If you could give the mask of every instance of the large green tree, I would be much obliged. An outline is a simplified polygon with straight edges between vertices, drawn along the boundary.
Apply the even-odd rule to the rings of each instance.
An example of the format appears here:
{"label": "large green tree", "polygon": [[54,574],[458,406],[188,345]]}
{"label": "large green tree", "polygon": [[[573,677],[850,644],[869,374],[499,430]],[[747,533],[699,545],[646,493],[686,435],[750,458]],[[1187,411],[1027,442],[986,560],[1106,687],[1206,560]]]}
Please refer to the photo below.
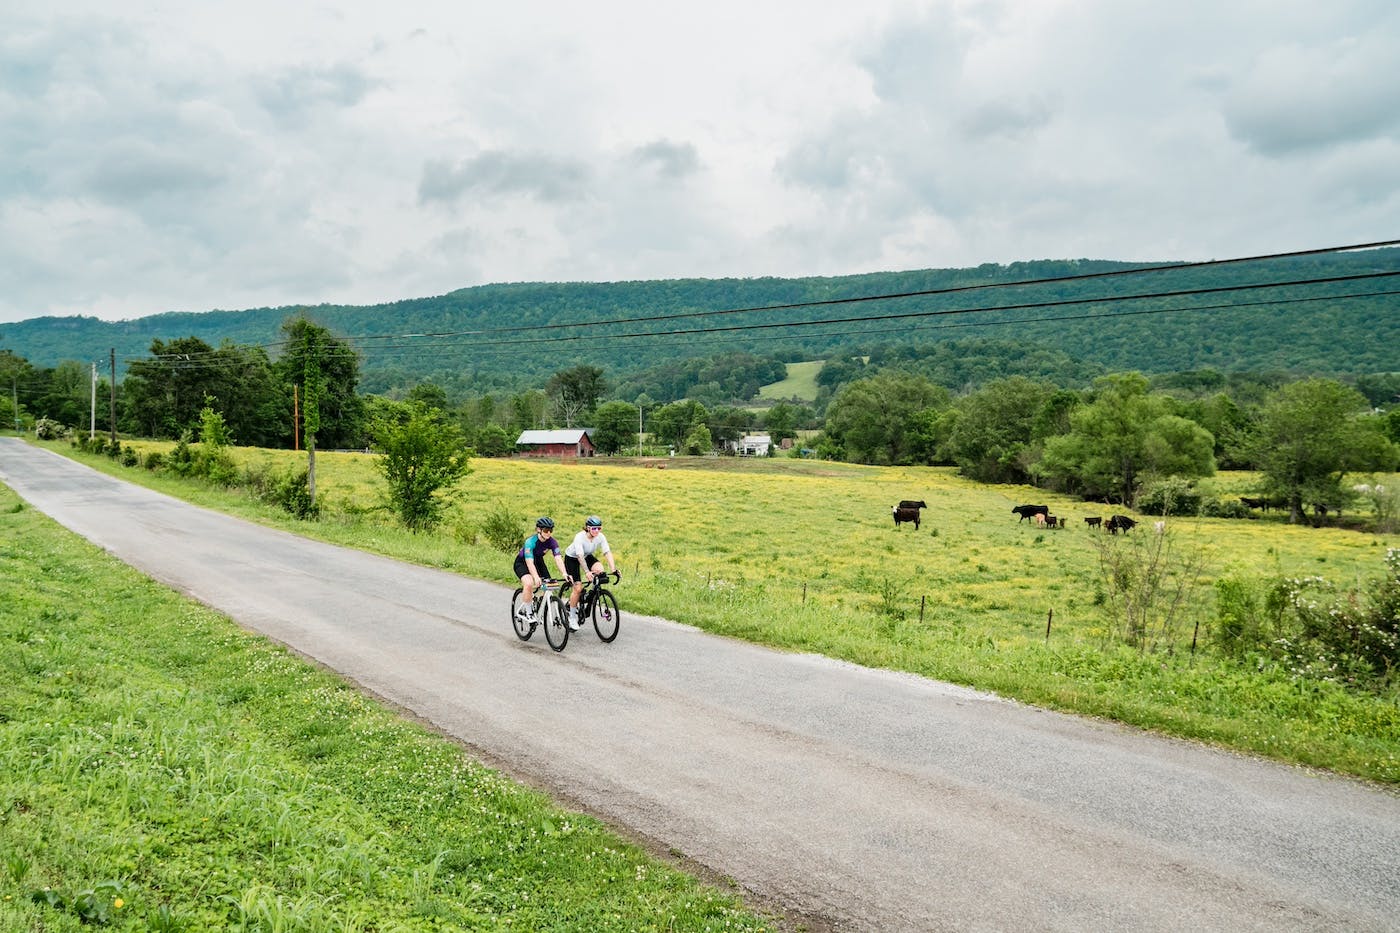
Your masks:
{"label": "large green tree", "polygon": [[213,398],[225,420],[235,442],[251,446],[291,446],[291,393],[275,373],[264,349],[236,345],[227,341],[216,349],[194,336],[170,341],[153,340],[149,358],[131,361],[121,385],[122,430],[148,437],[176,438],[186,431],[197,432],[205,399]]}
{"label": "large green tree", "polygon": [[592,436],[593,441],[599,452],[608,455],[616,454],[629,446],[637,443],[639,431],[638,410],[636,406],[622,401],[609,401],[598,406],[593,421],[595,427]]}
{"label": "large green tree", "polygon": [[[847,459],[865,463],[896,464],[915,462],[915,440],[926,437],[930,424],[927,413],[945,410],[950,402],[950,392],[922,377],[900,372],[888,371],[849,383],[839,390],[829,406],[825,430],[827,435],[843,449]],[[920,453],[927,452],[920,444]]]}
{"label": "large green tree", "polygon": [[597,406],[599,401],[608,389],[602,368],[584,364],[557,373],[549,379],[545,389],[553,416],[567,427],[583,423]]}
{"label": "large green tree", "polygon": [[799,406],[781,400],[769,408],[763,416],[763,424],[774,441],[777,442],[785,438],[797,438],[797,428],[810,418],[810,411],[804,406]]}
{"label": "large green tree", "polygon": [[283,385],[299,387],[303,425],[308,428],[315,422],[314,435],[318,446],[325,448],[363,448],[367,442],[363,403],[357,392],[359,377],[359,357],[346,340],[335,337],[330,330],[303,317],[286,319],[282,328],[285,339],[282,351],[275,363],[275,369]]}
{"label": "large green tree", "polygon": [[1340,506],[1349,500],[1350,494],[1342,482],[1348,472],[1373,470],[1386,471],[1395,469],[1397,449],[1385,436],[1382,420],[1369,415],[1367,401],[1358,391],[1333,380],[1309,379],[1286,385],[1263,408],[1254,441],[1255,462],[1263,477],[1266,494],[1287,501],[1291,523],[1301,521],[1306,504]]}
{"label": "large green tree", "polygon": [[406,405],[406,418],[390,417],[376,422],[371,429],[375,446],[382,455],[375,463],[388,484],[387,503],[406,528],[415,533],[428,530],[439,523],[444,505],[454,485],[470,472],[469,454],[459,427],[447,422],[441,410],[427,407],[418,402]]}
{"label": "large green tree", "polygon": [[977,391],[955,402],[956,415],[947,444],[947,452],[963,474],[982,482],[999,483],[1024,483],[1031,479],[1027,466],[1027,451],[1044,438],[1036,429],[1055,392],[1054,386],[1019,376],[989,382]]}
{"label": "large green tree", "polygon": [[1102,377],[1095,382],[1091,401],[1069,414],[1070,432],[1047,439],[1039,469],[1069,489],[1090,497],[1132,503],[1146,479],[1173,476],[1192,478],[1214,474],[1213,438],[1203,427],[1174,413],[1174,401],[1166,396],[1148,393],[1148,380],[1140,373],[1123,373]]}
{"label": "large green tree", "polygon": [[0,391],[0,426],[8,427],[12,426],[17,430],[21,429],[26,412],[24,406],[20,400],[18,388],[21,381],[27,381],[32,370],[29,361],[7,349],[0,351]]}
{"label": "large green tree", "polygon": [[[92,415],[92,382],[90,365],[66,359],[53,368],[37,371],[32,375],[29,407],[38,416],[47,417],[69,426],[88,425]],[[97,420],[110,423],[110,419],[105,408]]]}
{"label": "large green tree", "polygon": [[651,413],[647,422],[650,432],[657,440],[678,448],[683,448],[686,440],[697,424],[706,423],[710,417],[708,409],[696,400],[685,400],[664,405]]}

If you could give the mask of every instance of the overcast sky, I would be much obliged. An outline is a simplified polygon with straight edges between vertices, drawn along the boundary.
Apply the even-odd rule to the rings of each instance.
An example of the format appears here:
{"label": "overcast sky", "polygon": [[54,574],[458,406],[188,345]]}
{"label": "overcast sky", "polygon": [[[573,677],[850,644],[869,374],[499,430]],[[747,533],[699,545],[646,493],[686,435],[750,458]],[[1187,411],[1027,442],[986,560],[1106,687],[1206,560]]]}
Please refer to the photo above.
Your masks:
{"label": "overcast sky", "polygon": [[114,320],[156,313],[325,303],[370,304],[497,282],[824,275],[1059,258],[1194,261],[1400,237],[1400,3],[1305,0],[1018,0],[902,2],[898,0],[708,0],[704,3],[302,0],[3,0],[0,4],[0,321],[79,313]]}

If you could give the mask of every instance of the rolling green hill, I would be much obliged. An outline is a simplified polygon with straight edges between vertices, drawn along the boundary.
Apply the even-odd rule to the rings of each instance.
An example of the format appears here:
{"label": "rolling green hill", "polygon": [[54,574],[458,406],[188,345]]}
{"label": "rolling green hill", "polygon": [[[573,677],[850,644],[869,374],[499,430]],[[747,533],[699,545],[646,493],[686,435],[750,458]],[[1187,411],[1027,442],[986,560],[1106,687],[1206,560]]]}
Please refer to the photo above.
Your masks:
{"label": "rolling green hill", "polygon": [[[1045,261],[820,278],[696,279],[601,283],[535,283],[477,286],[443,295],[372,306],[319,306],[160,314],[116,323],[85,317],[43,317],[0,326],[0,345],[43,367],[67,360],[106,362],[112,348],[120,361],[146,356],[152,340],[195,336],[209,343],[265,344],[276,357],[281,322],[301,312],[348,340],[362,352],[362,389],[382,393],[432,379],[451,394],[532,388],[557,371],[583,362],[603,367],[612,381],[681,359],[740,352],[794,361],[870,352],[873,348],[984,338],[1065,354],[1094,368],[1155,373],[1211,368],[1226,372],[1269,370],[1301,374],[1343,376],[1400,369],[1400,283],[1400,248],[1032,284],[1013,283],[1133,270],[1136,265],[1109,261]],[[1346,276],[1371,276],[1351,281],[1298,285],[1278,284]],[[835,303],[801,307],[774,307],[813,302]]]}

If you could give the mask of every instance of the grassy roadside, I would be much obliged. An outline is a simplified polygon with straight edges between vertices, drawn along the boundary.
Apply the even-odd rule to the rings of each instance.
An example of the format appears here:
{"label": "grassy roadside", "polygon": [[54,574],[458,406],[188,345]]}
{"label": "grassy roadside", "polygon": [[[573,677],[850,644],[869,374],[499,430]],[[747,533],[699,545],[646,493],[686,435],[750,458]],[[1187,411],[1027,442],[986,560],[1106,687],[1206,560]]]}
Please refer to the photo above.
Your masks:
{"label": "grassy roadside", "polygon": [[0,930],[74,931],[95,925],[157,931],[225,929],[339,931],[496,930],[759,930],[770,926],[729,895],[700,883],[620,840],[594,819],[558,810],[548,799],[468,760],[457,746],[369,701],[341,681],[148,580],[48,520],[0,485]]}
{"label": "grassy roadside", "polygon": [[[1213,620],[1211,581],[1223,575],[1325,575],[1343,585],[1378,573],[1386,548],[1400,546],[1400,537],[1259,521],[1208,519],[1170,522],[1171,541],[1202,564],[1190,602],[1151,652],[1127,648],[1105,617],[1095,536],[1080,521],[1094,507],[1036,490],[975,485],[946,470],[730,458],[668,461],[664,470],[591,462],[578,464],[477,460],[447,523],[436,534],[408,535],[371,508],[378,493],[372,458],[354,453],[319,456],[318,480],[327,508],[320,522],[299,523],[245,495],[131,468],[57,444],[53,449],[131,481],[309,536],[505,583],[510,560],[479,540],[478,517],[503,503],[529,502],[530,513],[552,513],[566,530],[590,511],[603,513],[625,577],[619,592],[624,611],[663,615],[725,635],[975,686],[1038,705],[1105,718],[1265,756],[1388,783],[1400,783],[1400,696],[1361,693],[1262,663],[1227,661],[1210,649]],[[1070,528],[1051,531],[1017,523],[1008,510],[1017,501],[1048,501],[1055,513],[1070,517]],[[902,498],[923,498],[930,506],[920,530],[892,528],[888,505]],[[292,452],[235,449],[243,464],[303,462]],[[1214,480],[1222,494],[1248,488],[1249,478],[1226,475]],[[1152,539],[1146,531],[1114,539],[1114,547],[1136,548]]]}

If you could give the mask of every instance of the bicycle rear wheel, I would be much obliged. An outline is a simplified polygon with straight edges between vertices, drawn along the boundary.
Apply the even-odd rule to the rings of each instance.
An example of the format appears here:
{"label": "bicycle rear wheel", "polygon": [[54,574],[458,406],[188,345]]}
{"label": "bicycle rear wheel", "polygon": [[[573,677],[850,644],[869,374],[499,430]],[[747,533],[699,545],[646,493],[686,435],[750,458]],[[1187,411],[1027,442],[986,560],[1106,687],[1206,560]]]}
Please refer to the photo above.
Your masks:
{"label": "bicycle rear wheel", "polygon": [[511,601],[511,617],[512,625],[517,636],[524,641],[528,641],[532,636],[535,629],[535,623],[523,620],[519,617],[518,612],[522,603],[522,588],[516,588]]}
{"label": "bicycle rear wheel", "polygon": [[615,597],[608,590],[599,590],[593,606],[592,619],[595,630],[600,640],[605,643],[610,643],[616,638],[620,625],[620,612]]}
{"label": "bicycle rear wheel", "polygon": [[569,633],[566,614],[557,596],[551,592],[544,600],[541,607],[542,619],[546,640],[552,649],[557,652],[562,652],[567,644]]}

